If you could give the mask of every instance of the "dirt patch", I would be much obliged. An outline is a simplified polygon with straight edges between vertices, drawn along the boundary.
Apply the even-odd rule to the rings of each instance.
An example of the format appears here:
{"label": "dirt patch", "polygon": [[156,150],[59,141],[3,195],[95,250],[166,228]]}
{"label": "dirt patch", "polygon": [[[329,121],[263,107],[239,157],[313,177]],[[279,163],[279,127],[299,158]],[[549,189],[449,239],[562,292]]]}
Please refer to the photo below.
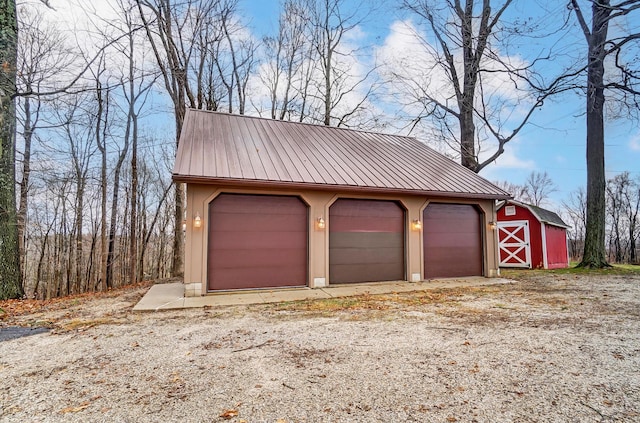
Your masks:
{"label": "dirt patch", "polygon": [[346,299],[135,314],[130,311],[143,289],[56,309],[5,317],[4,324],[47,321],[54,331],[0,343],[0,420],[11,422],[157,421],[216,422],[355,422],[424,421],[466,422],[559,421],[640,421],[640,277],[636,275],[572,275],[532,272],[513,284],[476,288],[364,296]]}

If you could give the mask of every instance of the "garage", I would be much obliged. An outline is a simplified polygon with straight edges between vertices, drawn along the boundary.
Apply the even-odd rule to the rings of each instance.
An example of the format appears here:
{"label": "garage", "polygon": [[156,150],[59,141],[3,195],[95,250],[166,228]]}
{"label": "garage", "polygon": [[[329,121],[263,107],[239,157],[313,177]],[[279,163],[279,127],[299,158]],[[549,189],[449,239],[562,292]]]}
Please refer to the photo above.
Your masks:
{"label": "garage", "polygon": [[479,276],[483,275],[483,265],[481,219],[480,214],[473,205],[461,204],[446,204],[432,203],[425,208],[423,216],[424,228],[423,236],[424,248],[424,269],[425,279],[448,277]]}
{"label": "garage", "polygon": [[329,213],[329,271],[330,283],[350,283],[401,280],[405,280],[405,232],[405,212],[399,204],[393,201],[353,199],[340,199],[331,205]]}
{"label": "garage", "polygon": [[307,282],[308,241],[308,216],[307,207],[299,197],[290,196],[230,194],[221,194],[209,203],[208,251],[207,270],[209,291],[240,289],[305,286]]}
{"label": "garage", "polygon": [[186,212],[184,216],[184,296],[197,296],[229,290],[286,287],[305,287],[320,289],[336,284],[395,281],[417,282],[427,278],[464,275],[499,276],[497,231],[487,229],[496,220],[496,200],[511,199],[508,194],[474,172],[444,157],[417,138],[217,112],[187,109],[172,173],[173,181],[186,185]]}

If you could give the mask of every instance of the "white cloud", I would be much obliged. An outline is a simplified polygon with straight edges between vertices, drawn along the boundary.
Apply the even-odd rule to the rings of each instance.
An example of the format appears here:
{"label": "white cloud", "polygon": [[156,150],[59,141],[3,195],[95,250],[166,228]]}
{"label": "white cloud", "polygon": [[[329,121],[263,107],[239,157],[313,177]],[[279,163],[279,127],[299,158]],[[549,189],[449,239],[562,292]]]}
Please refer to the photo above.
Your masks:
{"label": "white cloud", "polygon": [[632,151],[640,151],[640,133],[639,133],[634,136],[633,136],[629,142],[629,146]]}
{"label": "white cloud", "polygon": [[[531,159],[523,158],[519,151],[517,144],[510,143],[505,149],[505,152],[497,158],[494,162],[490,164],[481,171],[480,175],[489,180],[509,180],[513,181],[514,172],[518,174],[521,179],[531,171],[536,169],[537,165],[535,161]],[[479,159],[483,160],[482,153]],[[520,183],[519,180],[513,182]]]}
{"label": "white cloud", "polygon": [[[389,34],[377,51],[378,58],[382,65],[381,71],[391,82],[388,90],[390,95],[401,92],[412,99],[424,94],[457,110],[454,93],[449,74],[443,65],[438,62],[443,60],[437,44],[430,42],[427,34],[419,29],[411,20],[392,22]],[[506,56],[497,51],[500,60],[493,60],[485,57],[481,68],[494,70],[495,72],[484,73],[482,79],[484,102],[491,101],[504,107],[505,116],[507,117],[518,111],[518,101],[523,97],[523,93],[516,89],[514,82],[504,70],[502,63],[507,63],[516,68],[524,68],[528,64],[520,56]],[[464,75],[462,67],[462,49],[450,46],[453,54],[460,83]]]}
{"label": "white cloud", "polygon": [[531,170],[536,168],[536,164],[534,160],[520,158],[516,154],[516,147],[506,148],[504,153],[495,160],[496,166],[504,168],[517,169],[527,169]]}

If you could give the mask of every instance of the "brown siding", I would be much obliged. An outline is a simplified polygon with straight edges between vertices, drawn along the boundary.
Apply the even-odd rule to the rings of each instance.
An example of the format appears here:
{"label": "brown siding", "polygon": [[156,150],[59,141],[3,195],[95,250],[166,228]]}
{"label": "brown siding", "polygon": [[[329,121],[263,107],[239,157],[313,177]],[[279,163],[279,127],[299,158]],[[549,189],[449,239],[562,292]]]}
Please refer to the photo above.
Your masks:
{"label": "brown siding", "polygon": [[424,267],[425,279],[443,277],[482,276],[483,265],[481,221],[479,213],[474,206],[459,204],[442,204],[432,203],[425,208],[423,217],[424,227],[423,233],[424,247]]}
{"label": "brown siding", "polygon": [[330,270],[329,277],[330,283],[345,283],[399,280],[405,279],[404,270],[404,212],[397,203],[390,201],[340,199],[331,206],[329,216],[329,264]]}
{"label": "brown siding", "polygon": [[306,286],[307,274],[307,250],[308,226],[307,207],[298,197],[288,196],[246,195],[222,194],[209,204],[208,290],[218,290],[297,286]]}

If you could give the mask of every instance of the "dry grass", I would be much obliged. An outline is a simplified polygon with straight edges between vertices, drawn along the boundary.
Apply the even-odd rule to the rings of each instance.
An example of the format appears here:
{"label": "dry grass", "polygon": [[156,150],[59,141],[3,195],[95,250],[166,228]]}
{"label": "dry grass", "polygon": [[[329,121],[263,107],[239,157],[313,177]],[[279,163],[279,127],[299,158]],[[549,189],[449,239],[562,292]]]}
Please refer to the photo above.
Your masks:
{"label": "dry grass", "polygon": [[500,288],[492,287],[440,289],[429,291],[421,291],[385,294],[366,294],[350,297],[323,299],[318,299],[290,302],[286,302],[265,306],[267,310],[278,312],[286,312],[320,316],[332,316],[339,312],[360,311],[379,311],[405,309],[437,304],[441,306],[456,306],[470,298],[478,298],[498,292]]}
{"label": "dry grass", "polygon": [[67,332],[77,330],[83,330],[100,325],[115,324],[123,323],[126,322],[122,319],[118,319],[110,317],[101,317],[97,318],[84,319],[76,318],[60,323],[56,328],[56,333]]}

